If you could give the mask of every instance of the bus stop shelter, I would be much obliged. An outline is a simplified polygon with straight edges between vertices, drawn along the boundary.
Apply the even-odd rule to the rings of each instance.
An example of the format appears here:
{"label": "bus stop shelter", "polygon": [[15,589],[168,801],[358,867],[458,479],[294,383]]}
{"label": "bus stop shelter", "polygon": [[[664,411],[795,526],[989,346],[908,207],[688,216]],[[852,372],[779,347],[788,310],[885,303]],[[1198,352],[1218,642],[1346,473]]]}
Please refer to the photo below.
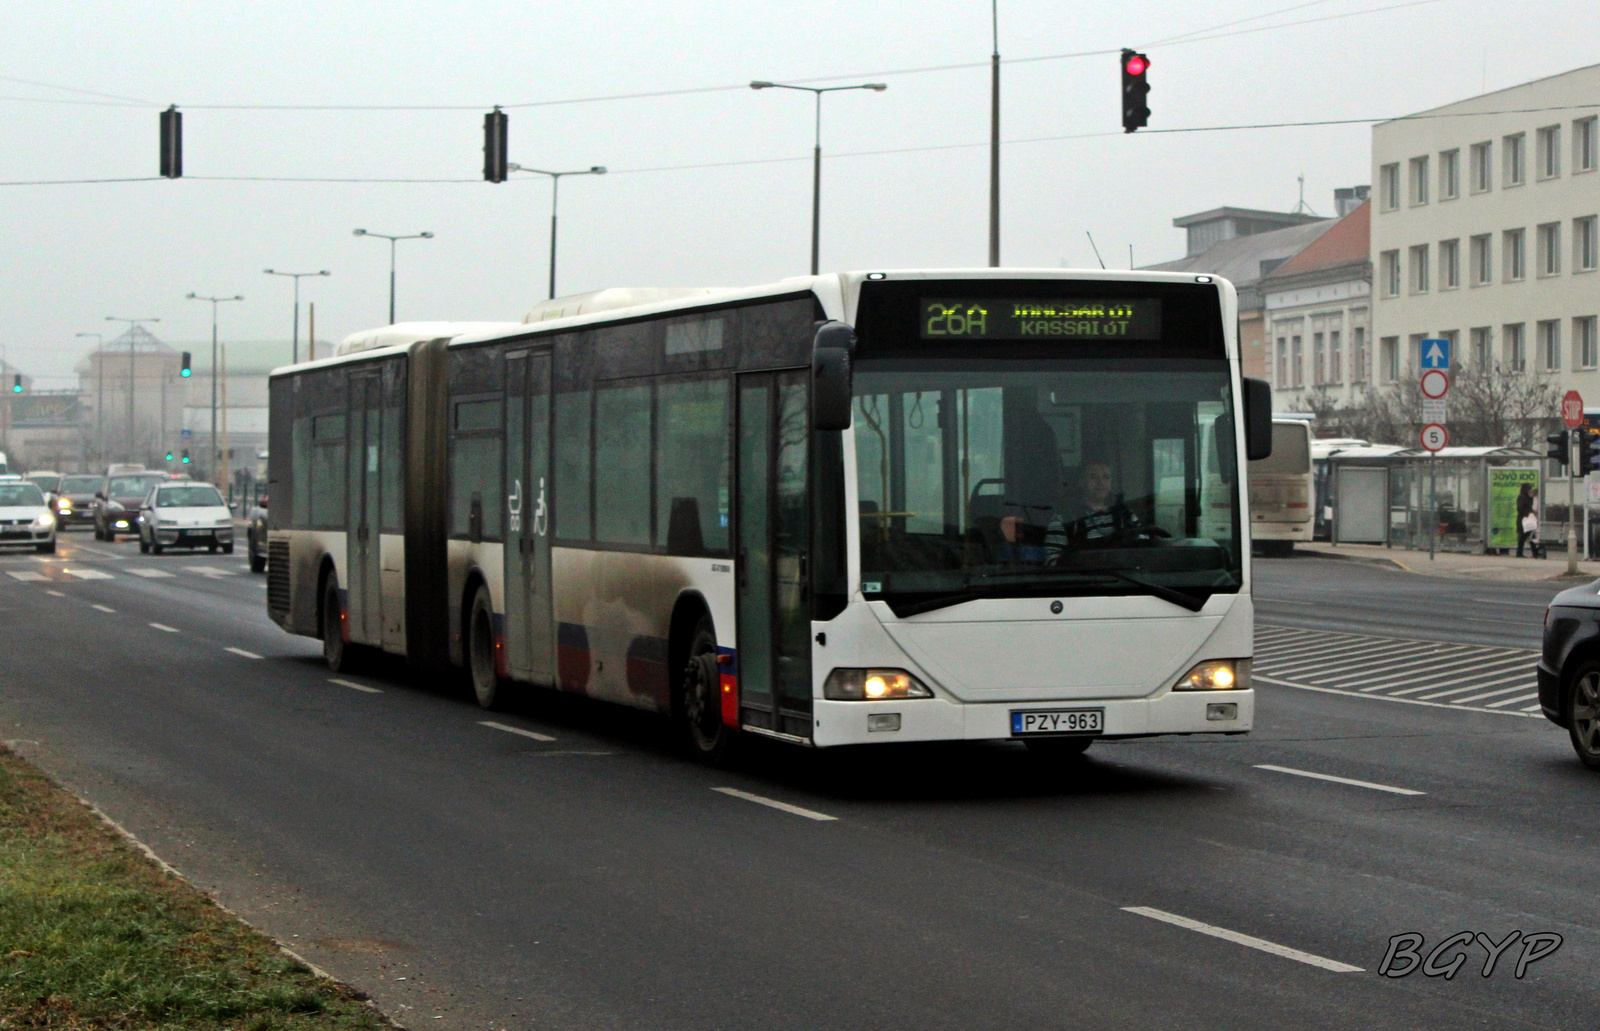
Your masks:
{"label": "bus stop shelter", "polygon": [[[1432,454],[1420,448],[1372,445],[1337,450],[1327,457],[1333,543],[1381,543],[1393,547],[1484,553],[1517,547],[1516,499],[1524,483],[1533,483],[1542,520],[1545,456],[1531,449],[1512,447],[1448,447]],[[1541,523],[1541,537],[1548,542],[1557,539],[1554,527]],[[1565,507],[1565,497],[1558,492],[1551,500]]]}

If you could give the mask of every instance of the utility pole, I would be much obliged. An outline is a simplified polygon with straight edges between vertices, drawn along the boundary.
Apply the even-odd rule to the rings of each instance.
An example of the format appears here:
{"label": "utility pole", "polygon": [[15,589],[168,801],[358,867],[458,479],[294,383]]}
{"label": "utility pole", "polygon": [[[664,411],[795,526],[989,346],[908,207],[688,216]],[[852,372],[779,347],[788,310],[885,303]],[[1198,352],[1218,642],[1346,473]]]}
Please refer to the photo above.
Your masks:
{"label": "utility pole", "polygon": [[107,316],[106,321],[128,322],[129,352],[130,364],[128,386],[128,436],[127,441],[128,457],[131,462],[136,459],[135,422],[135,382],[137,329],[140,323],[161,321],[158,317],[133,319]]}
{"label": "utility pole", "polygon": [[208,476],[215,477],[217,468],[216,462],[220,456],[218,432],[218,393],[220,369],[220,360],[218,350],[218,337],[217,304],[227,302],[244,300],[243,296],[221,297],[202,296],[190,291],[186,298],[209,302],[212,306],[212,342],[210,447],[213,458],[207,463],[206,472]]}
{"label": "utility pole", "polygon": [[998,50],[998,25],[997,0],[991,0],[993,47],[991,61],[991,125],[990,158],[989,235],[989,267],[1000,266],[1000,57]]}

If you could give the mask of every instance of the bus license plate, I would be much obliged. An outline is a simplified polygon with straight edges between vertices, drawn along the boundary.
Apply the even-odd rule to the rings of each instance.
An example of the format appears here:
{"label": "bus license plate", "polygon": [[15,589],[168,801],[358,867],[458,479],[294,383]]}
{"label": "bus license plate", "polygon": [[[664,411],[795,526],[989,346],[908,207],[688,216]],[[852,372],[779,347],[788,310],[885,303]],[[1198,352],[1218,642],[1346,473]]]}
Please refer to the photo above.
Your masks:
{"label": "bus license plate", "polygon": [[1062,734],[1098,734],[1104,731],[1104,709],[1063,709],[1059,710],[1035,710],[1011,711],[1012,736]]}

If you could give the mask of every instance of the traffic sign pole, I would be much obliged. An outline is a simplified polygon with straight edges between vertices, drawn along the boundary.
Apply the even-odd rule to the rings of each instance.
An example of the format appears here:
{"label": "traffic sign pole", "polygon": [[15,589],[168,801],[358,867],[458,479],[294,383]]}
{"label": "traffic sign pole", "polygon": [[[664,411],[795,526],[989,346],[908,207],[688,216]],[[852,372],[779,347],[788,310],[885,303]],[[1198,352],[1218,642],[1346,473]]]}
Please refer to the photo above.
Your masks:
{"label": "traffic sign pole", "polygon": [[1575,506],[1577,454],[1584,416],[1582,398],[1578,391],[1569,389],[1563,397],[1561,404],[1561,414],[1569,434],[1568,470],[1569,500],[1566,523],[1567,551],[1567,575],[1575,575],[1578,571],[1574,510]]}

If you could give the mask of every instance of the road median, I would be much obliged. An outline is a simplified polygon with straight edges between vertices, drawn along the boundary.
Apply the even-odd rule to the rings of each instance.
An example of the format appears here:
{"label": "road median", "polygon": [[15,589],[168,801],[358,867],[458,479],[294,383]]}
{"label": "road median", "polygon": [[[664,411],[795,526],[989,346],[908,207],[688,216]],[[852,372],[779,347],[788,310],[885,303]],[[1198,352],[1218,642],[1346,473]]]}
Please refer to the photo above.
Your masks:
{"label": "road median", "polygon": [[363,1031],[397,1027],[361,993],[319,973],[234,916],[100,816],[7,749],[0,746],[0,1031],[42,1028],[64,1031],[157,1027],[179,1031]]}

